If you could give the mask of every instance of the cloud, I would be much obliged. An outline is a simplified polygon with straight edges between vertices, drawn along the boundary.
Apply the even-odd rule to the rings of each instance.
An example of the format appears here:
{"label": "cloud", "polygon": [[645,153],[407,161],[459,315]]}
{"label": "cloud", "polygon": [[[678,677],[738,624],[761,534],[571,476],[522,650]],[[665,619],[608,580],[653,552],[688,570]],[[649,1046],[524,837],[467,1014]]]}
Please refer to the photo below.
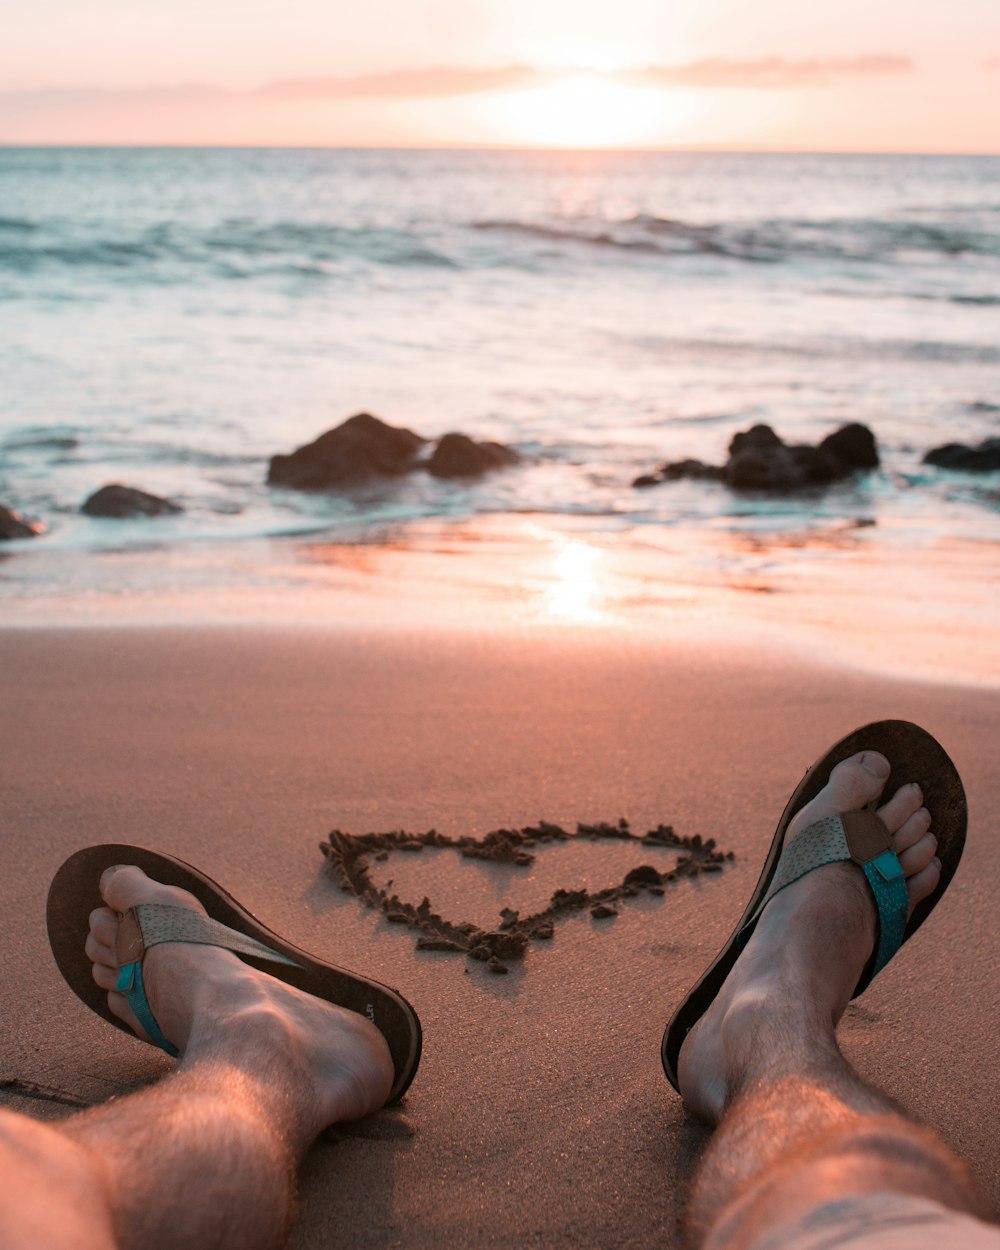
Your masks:
{"label": "cloud", "polygon": [[652,66],[630,71],[622,71],[621,76],[647,85],[745,88],[749,87],[778,88],[828,85],[846,79],[892,75],[912,72],[915,66],[909,58],[887,54],[872,54],[846,58],[816,58],[789,60],[779,57],[767,57],[749,60],[710,58],[679,65]]}
{"label": "cloud", "polygon": [[[517,64],[500,67],[446,66],[399,70],[356,76],[335,76],[280,80],[254,88],[239,90],[198,83],[144,88],[60,88],[0,92],[0,104],[49,108],[111,108],[253,101],[271,102],[376,99],[399,100],[450,97],[542,85],[573,75],[575,71],[555,71]],[[651,66],[601,75],[611,80],[647,86],[747,87],[780,88],[823,85],[852,78],[910,73],[914,67],[910,59],[883,53],[849,58],[788,60],[776,56],[747,60],[712,58],[682,64]],[[1000,68],[1000,57],[982,62],[987,69]]]}
{"label": "cloud", "polygon": [[323,77],[278,81],[246,94],[256,98],[279,100],[348,98],[415,98],[442,97],[480,93],[533,84],[543,77],[538,70],[520,64],[497,68],[445,67],[403,70],[353,77]]}
{"label": "cloud", "polygon": [[456,96],[494,91],[512,87],[537,85],[550,79],[552,75],[528,66],[512,65],[498,68],[448,67],[408,69],[350,77],[319,77],[276,81],[256,88],[236,90],[204,84],[186,84],[145,88],[59,88],[0,92],[0,101],[60,107],[168,105],[223,101],[275,101],[357,99],[412,99]]}

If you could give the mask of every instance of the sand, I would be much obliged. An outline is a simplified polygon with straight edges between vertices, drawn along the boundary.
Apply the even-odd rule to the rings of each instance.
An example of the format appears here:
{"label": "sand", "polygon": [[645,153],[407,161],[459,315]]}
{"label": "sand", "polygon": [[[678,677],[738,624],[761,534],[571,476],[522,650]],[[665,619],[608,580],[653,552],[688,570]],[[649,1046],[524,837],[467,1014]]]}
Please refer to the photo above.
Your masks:
{"label": "sand", "polygon": [[[214,876],[266,922],[300,945],[401,988],[423,1018],[424,1061],[404,1105],[320,1142],[305,1166],[294,1247],[675,1247],[682,1190],[707,1134],[686,1116],[660,1070],[659,1037],[674,1004],[723,941],[753,884],[782,805],[808,763],[855,724],[892,715],[917,720],[937,735],[956,760],[969,792],[971,821],[967,855],[941,907],[845,1018],[843,1045],[862,1073],[933,1125],[966,1156],[995,1203],[1000,1199],[995,1023],[1000,1000],[996,846],[1000,775],[995,765],[1000,691],[893,679],[756,645],[753,650],[603,631],[413,632],[240,628],[23,630],[0,633],[0,679],[4,716],[2,831],[5,967],[0,1101],[42,1117],[63,1116],[74,1102],[101,1100],[168,1070],[169,1061],[87,1012],[58,976],[44,938],[44,897],[52,872],[72,849],[97,841],[135,841],[181,855]],[[551,937],[528,941],[502,976],[462,951],[417,949],[419,932],[341,889],[319,847],[331,833],[437,832],[454,840],[550,822],[568,831],[623,818],[634,838],[536,839],[530,864],[481,860],[447,846],[395,851],[370,866],[377,886],[416,906],[424,895],[448,922],[497,925],[503,908],[533,916],[557,887],[599,894],[642,866],[667,875],[685,848],[650,845],[648,831],[671,825],[678,839],[711,838],[735,857],[711,873],[679,874],[613,900],[614,915],[593,916],[588,904],[555,918]]]}

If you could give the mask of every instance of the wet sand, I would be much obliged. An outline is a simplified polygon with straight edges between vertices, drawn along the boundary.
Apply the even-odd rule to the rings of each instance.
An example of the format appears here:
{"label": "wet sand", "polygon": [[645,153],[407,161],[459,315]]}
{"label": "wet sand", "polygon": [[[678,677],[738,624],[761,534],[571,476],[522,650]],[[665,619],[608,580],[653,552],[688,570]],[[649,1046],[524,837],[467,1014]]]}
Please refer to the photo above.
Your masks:
{"label": "wet sand", "polygon": [[[691,632],[668,641],[615,630],[410,631],[173,628],[0,632],[0,686],[4,707],[3,914],[6,978],[0,1070],[2,1103],[48,1118],[154,1078],[171,1062],[88,1013],[59,978],[44,940],[44,897],[52,872],[72,849],[97,841],[138,841],[194,861],[291,941],[401,988],[423,1018],[424,1061],[403,1106],[321,1141],[304,1170],[295,1247],[674,1247],[682,1189],[707,1134],[686,1116],[659,1068],[659,1036],[674,1004],[725,938],[753,884],[779,812],[807,764],[851,726],[887,715],[916,719],[937,735],[958,763],[970,798],[970,837],[964,862],[941,907],[845,1018],[843,1046],[862,1072],[934,1126],[967,1157],[995,1202],[1000,1200],[995,1023],[1000,1000],[997,845],[1000,774],[995,767],[1000,691],[885,678],[758,642],[743,651]],[[551,936],[531,935],[500,976],[470,951],[419,949],[421,930],[346,890],[320,847],[336,829],[346,836],[400,833],[424,846],[419,854],[382,839],[367,866],[374,891],[457,924],[499,929],[505,912],[533,920],[558,888],[587,898],[554,919]],[[710,872],[675,872],[698,838],[734,855]],[[461,853],[497,830],[520,831],[507,860]],[[524,829],[615,829],[623,817],[632,836],[523,837]],[[651,869],[610,901],[613,914],[593,915],[603,890],[622,888],[635,869]],[[669,825],[678,845],[646,835]]]}

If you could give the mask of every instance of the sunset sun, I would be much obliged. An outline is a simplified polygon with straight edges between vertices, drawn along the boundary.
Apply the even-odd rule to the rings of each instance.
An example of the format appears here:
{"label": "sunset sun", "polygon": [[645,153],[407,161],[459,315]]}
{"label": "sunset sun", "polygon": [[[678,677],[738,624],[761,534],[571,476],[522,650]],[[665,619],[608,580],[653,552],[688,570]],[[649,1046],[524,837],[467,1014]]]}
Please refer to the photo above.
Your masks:
{"label": "sunset sun", "polygon": [[582,71],[545,85],[483,97],[471,104],[481,125],[489,128],[495,141],[543,147],[589,148],[639,146],[669,137],[680,140],[685,122],[691,117],[691,105],[684,92],[625,85],[591,71]]}

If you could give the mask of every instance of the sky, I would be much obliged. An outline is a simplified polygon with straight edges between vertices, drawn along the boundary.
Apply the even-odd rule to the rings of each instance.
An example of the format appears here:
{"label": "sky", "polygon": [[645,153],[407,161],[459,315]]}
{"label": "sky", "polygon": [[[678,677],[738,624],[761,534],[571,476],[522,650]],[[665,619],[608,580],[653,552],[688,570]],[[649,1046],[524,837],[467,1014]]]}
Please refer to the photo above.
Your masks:
{"label": "sky", "polygon": [[844,0],[823,4],[799,0],[395,0],[35,0],[0,0],[0,144],[132,144],[611,147],[1000,153],[1000,0]]}

